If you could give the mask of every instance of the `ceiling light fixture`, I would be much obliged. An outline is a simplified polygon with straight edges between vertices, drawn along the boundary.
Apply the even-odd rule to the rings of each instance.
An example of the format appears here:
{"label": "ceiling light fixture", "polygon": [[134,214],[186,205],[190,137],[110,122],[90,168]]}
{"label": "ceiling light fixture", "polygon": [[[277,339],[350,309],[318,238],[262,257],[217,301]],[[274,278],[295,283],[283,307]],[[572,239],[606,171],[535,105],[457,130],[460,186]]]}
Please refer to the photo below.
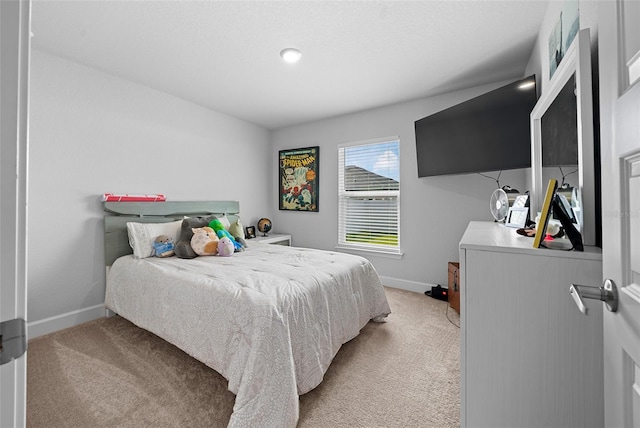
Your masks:
{"label": "ceiling light fixture", "polygon": [[299,61],[302,55],[302,53],[298,50],[294,48],[286,48],[286,49],[281,50],[280,55],[285,62],[290,63],[295,63]]}
{"label": "ceiling light fixture", "polygon": [[532,87],[535,85],[535,81],[526,81],[519,85],[518,88],[522,90],[531,88]]}

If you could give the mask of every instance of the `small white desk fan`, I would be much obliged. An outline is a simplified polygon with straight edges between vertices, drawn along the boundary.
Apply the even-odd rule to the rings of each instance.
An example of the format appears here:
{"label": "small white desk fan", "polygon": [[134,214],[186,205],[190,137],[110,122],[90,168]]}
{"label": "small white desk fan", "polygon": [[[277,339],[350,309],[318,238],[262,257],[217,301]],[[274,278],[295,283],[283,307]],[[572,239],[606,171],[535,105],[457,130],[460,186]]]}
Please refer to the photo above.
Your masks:
{"label": "small white desk fan", "polygon": [[501,188],[496,189],[492,194],[490,200],[490,210],[496,222],[504,222],[506,218],[510,208],[514,203],[520,191],[510,188],[512,187],[506,185]]}

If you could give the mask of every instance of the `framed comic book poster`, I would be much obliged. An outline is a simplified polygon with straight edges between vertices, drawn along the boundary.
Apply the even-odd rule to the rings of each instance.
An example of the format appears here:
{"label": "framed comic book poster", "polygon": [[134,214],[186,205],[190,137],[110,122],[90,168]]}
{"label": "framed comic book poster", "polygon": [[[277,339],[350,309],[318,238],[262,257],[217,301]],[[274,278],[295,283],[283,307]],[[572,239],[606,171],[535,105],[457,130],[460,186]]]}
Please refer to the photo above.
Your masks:
{"label": "framed comic book poster", "polygon": [[279,200],[279,210],[305,211],[318,212],[319,202],[319,147],[313,147],[285,150],[279,151],[279,181],[280,185]]}

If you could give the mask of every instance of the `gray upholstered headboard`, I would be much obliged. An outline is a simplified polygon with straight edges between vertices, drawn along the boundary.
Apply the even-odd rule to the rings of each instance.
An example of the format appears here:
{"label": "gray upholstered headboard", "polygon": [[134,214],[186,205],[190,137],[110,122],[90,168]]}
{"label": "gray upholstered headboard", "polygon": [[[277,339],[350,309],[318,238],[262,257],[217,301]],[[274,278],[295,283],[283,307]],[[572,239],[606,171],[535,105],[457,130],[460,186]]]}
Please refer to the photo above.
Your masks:
{"label": "gray upholstered headboard", "polygon": [[118,257],[134,253],[129,244],[126,222],[154,223],[160,223],[178,220],[186,216],[205,216],[213,214],[220,215],[226,214],[233,223],[239,213],[239,201],[170,201],[166,202],[104,202],[105,250],[105,266],[110,266]]}

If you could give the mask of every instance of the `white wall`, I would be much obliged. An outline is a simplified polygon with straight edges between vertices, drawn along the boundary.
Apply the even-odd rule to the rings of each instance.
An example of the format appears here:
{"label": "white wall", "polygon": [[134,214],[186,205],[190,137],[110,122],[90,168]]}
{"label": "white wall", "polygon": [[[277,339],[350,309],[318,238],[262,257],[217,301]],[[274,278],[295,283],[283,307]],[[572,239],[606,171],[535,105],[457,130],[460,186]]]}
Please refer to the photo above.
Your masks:
{"label": "white wall", "polygon": [[[550,1],[538,34],[537,39],[526,69],[525,75],[536,74],[538,97],[542,94],[549,82],[549,37],[553,28],[564,5],[564,1]],[[592,50],[592,65],[597,68],[597,41],[598,37],[597,16],[597,2],[591,1],[579,1],[579,17],[581,30],[589,27],[590,31]]]}
{"label": "white wall", "polygon": [[[272,188],[270,203],[272,204],[274,231],[293,234],[293,245],[333,250],[337,242],[337,144],[366,140],[397,135],[400,139],[401,185],[401,246],[405,256],[400,260],[361,253],[373,262],[386,285],[423,292],[434,284],[447,285],[447,261],[458,261],[458,243],[470,220],[494,221],[489,209],[489,199],[496,186],[496,182],[476,174],[418,178],[415,142],[414,121],[510,82],[499,83],[395,105],[273,131],[272,139],[274,152],[271,158],[276,159],[279,150],[316,145],[320,147],[320,170],[319,213],[283,211],[278,210],[277,190],[278,186],[276,162],[272,162],[271,180]],[[507,184],[524,192],[525,170],[503,171],[500,181],[501,186]],[[497,171],[487,174],[496,177]]]}
{"label": "white wall", "polygon": [[[39,51],[32,51],[29,171],[28,314],[31,335],[46,332],[46,323],[56,323],[50,319],[77,313],[80,321],[99,313],[104,300],[105,285],[102,210],[99,195],[103,193],[163,193],[171,200],[240,200],[243,222],[250,224],[269,213],[271,187],[269,182],[272,153],[269,147],[269,132],[265,129],[151,89]],[[63,327],[72,319],[64,317],[57,327]]]}

